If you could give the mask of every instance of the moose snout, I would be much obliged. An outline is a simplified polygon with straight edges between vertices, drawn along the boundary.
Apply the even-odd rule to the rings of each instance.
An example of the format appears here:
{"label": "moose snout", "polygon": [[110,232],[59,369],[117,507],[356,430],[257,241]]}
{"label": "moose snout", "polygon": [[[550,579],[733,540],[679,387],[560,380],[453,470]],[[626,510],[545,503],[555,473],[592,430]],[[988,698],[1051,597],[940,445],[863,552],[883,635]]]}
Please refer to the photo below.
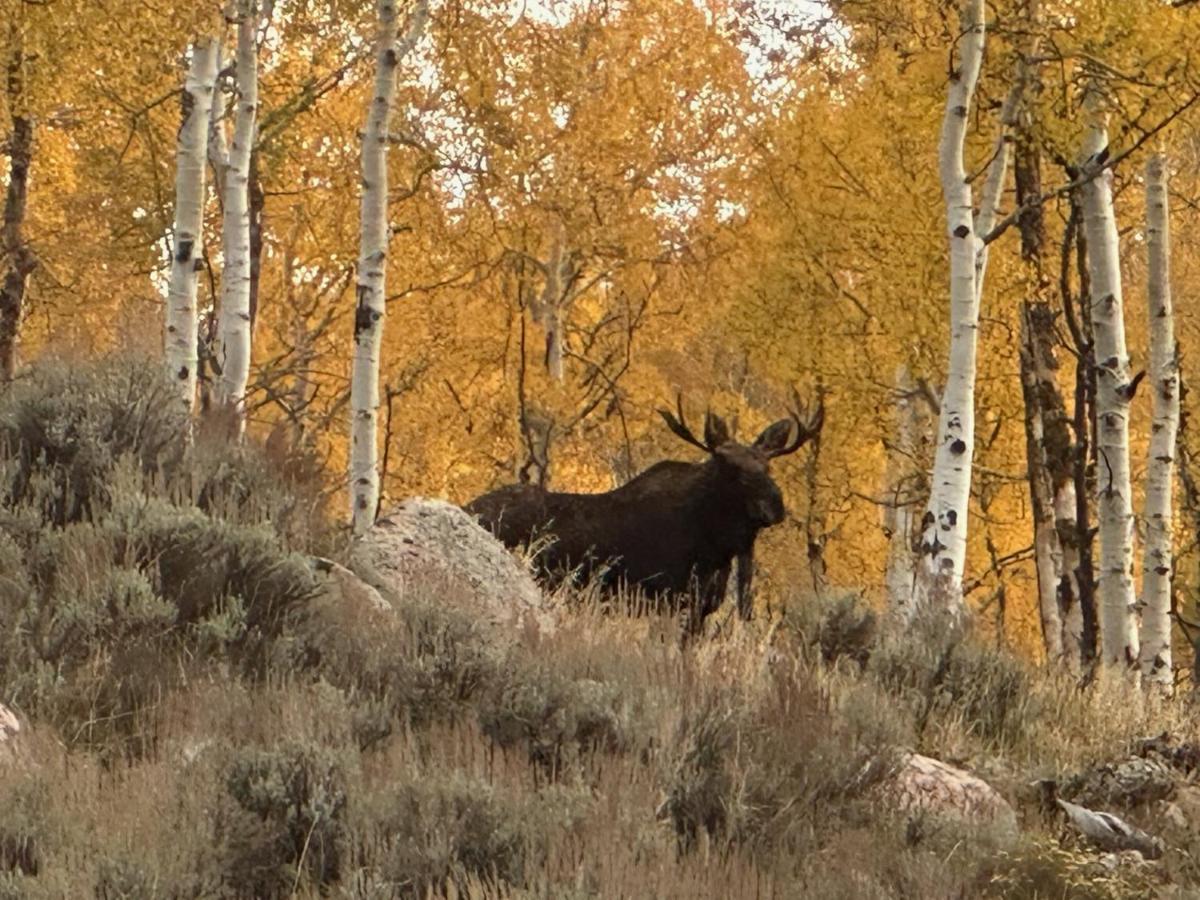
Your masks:
{"label": "moose snout", "polygon": [[762,527],[772,526],[781,523],[786,515],[782,496],[777,490],[771,494],[758,500],[753,511],[754,517]]}

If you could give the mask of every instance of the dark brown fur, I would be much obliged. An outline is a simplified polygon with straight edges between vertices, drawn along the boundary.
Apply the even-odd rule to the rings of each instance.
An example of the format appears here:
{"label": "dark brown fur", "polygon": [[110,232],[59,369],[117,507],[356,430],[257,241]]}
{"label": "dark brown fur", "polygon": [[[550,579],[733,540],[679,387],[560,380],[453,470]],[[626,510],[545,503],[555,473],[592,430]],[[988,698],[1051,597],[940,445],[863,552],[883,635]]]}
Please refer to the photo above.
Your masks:
{"label": "dark brown fur", "polygon": [[[663,413],[673,432],[711,454],[705,463],[659,462],[625,485],[610,492],[594,494],[558,493],[527,484],[506,486],[475,499],[465,507],[511,548],[546,535],[552,542],[536,556],[539,567],[554,580],[574,572],[597,579],[607,588],[635,588],[651,598],[666,600],[676,610],[686,601],[697,614],[689,616],[689,627],[697,630],[723,599],[734,558],[739,559],[738,612],[749,619],[753,544],[760,530],[784,520],[783,498],[768,469],[769,458],[796,450],[820,429],[823,416],[821,408],[808,422],[796,414],[767,428],[750,447],[732,441],[721,419],[708,416],[704,443],[695,439],[679,417]],[[793,442],[787,442],[794,422],[799,430]]]}

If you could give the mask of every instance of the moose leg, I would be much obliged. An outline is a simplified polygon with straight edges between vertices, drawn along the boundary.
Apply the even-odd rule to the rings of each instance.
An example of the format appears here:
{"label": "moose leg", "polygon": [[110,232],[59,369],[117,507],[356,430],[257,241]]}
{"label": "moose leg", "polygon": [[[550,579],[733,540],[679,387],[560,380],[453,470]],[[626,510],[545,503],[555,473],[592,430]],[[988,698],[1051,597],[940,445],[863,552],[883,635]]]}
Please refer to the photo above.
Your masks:
{"label": "moose leg", "polygon": [[710,578],[702,597],[702,616],[705,618],[719,609],[725,597],[732,565],[726,565],[713,574]]}
{"label": "moose leg", "polygon": [[752,597],[750,592],[752,583],[754,566],[753,557],[753,548],[737,556],[737,602],[739,615],[745,621],[751,620],[753,611]]}
{"label": "moose leg", "polygon": [[727,588],[731,567],[727,565],[704,578],[694,572],[690,580],[690,601],[686,604],[682,622],[684,642],[691,637],[701,634],[706,618],[719,607]]}

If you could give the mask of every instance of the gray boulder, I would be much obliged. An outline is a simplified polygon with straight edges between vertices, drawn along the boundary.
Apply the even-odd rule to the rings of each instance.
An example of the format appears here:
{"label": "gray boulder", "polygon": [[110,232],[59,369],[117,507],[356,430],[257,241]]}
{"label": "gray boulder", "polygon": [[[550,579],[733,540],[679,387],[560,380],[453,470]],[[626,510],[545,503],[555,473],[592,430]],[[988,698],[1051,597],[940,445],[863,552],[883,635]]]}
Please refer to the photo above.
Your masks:
{"label": "gray boulder", "polygon": [[544,633],[553,631],[555,623],[545,597],[526,567],[468,513],[445,501],[413,497],[401,503],[357,540],[351,554],[350,568],[387,601],[401,603],[406,592],[419,591],[424,596],[440,597],[448,604],[470,609],[484,621],[506,629],[533,627]]}
{"label": "gray boulder", "polygon": [[1013,808],[997,790],[973,774],[935,759],[910,752],[903,752],[893,773],[879,785],[884,797],[891,805],[909,814],[918,813],[981,827],[997,827],[1008,833],[1017,832],[1017,819]]}
{"label": "gray boulder", "polygon": [[13,712],[4,705],[0,703],[0,763],[15,757],[17,740],[21,728],[19,720]]}
{"label": "gray boulder", "polygon": [[321,606],[332,605],[352,613],[377,613],[390,614],[395,610],[376,588],[369,584],[349,569],[331,560],[314,556],[311,560],[312,568],[323,588],[317,604]]}

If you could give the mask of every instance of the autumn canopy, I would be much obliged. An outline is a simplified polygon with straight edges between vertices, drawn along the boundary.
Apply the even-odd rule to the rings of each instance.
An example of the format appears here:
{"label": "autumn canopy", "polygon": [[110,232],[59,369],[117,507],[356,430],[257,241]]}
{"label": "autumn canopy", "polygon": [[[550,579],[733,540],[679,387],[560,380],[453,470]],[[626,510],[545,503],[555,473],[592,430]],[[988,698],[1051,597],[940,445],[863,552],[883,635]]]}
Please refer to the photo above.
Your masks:
{"label": "autumn canopy", "polygon": [[[40,354],[135,347],[166,355],[198,409],[323,470],[340,511],[351,501],[369,512],[415,493],[461,501],[522,478],[569,491],[609,490],[658,460],[687,455],[654,413],[680,393],[695,416],[714,408],[747,440],[786,411],[794,392],[825,399],[822,437],[772,469],[787,499],[788,519],[760,539],[758,604],[855,587],[882,604],[924,579],[929,593],[959,589],[983,626],[1032,655],[1077,657],[1081,632],[1101,655],[1138,656],[1136,624],[1161,644],[1169,602],[1191,611],[1200,587],[1195,539],[1200,513],[1185,392],[1179,436],[1157,396],[1173,392],[1200,342],[1190,286],[1196,283],[1200,12],[1181,0],[1002,0],[953,4],[928,0],[578,0],[183,4],[1,1],[0,173],[7,190],[0,246],[0,361],[7,379]],[[177,189],[188,170],[202,181],[187,206]],[[1175,481],[1175,529],[1157,527]]]}

